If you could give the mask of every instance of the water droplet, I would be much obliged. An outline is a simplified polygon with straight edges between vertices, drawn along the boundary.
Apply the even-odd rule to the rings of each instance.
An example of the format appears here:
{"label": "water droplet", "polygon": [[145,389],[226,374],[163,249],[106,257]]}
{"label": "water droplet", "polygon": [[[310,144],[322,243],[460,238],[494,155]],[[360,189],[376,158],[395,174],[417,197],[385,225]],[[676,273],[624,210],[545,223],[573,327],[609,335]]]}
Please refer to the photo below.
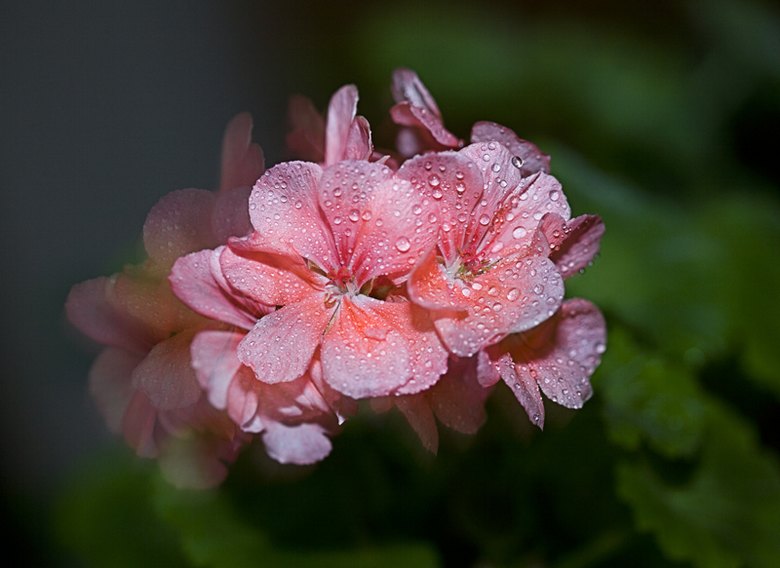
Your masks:
{"label": "water droplet", "polygon": [[517,288],[512,288],[507,292],[506,296],[507,300],[512,301],[516,300],[519,296],[520,292]]}
{"label": "water droplet", "polygon": [[429,177],[428,182],[431,187],[438,187],[440,184],[440,179],[438,175],[434,174],[433,174]]}
{"label": "water droplet", "polygon": [[556,190],[552,190],[551,192],[550,190],[549,196],[551,201],[556,201],[558,200],[560,196],[560,192]]}
{"label": "water droplet", "polygon": [[511,159],[511,161],[512,165],[518,169],[522,168],[524,164],[524,160],[520,157],[515,155]]}
{"label": "water droplet", "polygon": [[498,163],[494,163],[492,167],[492,171],[495,173],[498,173],[501,169],[501,165]]}
{"label": "water droplet", "polygon": [[482,214],[479,219],[479,224],[484,226],[488,225],[490,221],[490,217],[486,214]]}
{"label": "water droplet", "polygon": [[604,343],[600,342],[596,342],[595,347],[596,353],[601,354],[602,354],[606,351],[606,347]]}
{"label": "water droplet", "polygon": [[409,251],[411,247],[411,243],[406,237],[401,237],[396,240],[395,246],[397,250],[401,252],[405,252]]}
{"label": "water droplet", "polygon": [[527,235],[527,231],[524,227],[520,226],[513,230],[512,234],[514,238],[519,239],[524,237]]}
{"label": "water droplet", "polygon": [[340,225],[342,222],[342,218],[338,216],[337,216],[333,219],[333,223],[336,225]]}
{"label": "water droplet", "polygon": [[359,212],[357,209],[352,209],[349,214],[349,218],[351,222],[356,222],[358,221],[360,217]]}

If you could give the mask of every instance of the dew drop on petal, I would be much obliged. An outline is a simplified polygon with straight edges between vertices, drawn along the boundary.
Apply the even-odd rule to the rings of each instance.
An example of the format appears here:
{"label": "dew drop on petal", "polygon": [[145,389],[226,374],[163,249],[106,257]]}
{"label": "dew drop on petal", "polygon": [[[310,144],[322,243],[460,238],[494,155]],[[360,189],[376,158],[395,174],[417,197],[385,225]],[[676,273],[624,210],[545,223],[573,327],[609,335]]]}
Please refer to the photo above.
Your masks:
{"label": "dew drop on petal", "polygon": [[520,157],[515,155],[516,156],[512,156],[511,161],[512,165],[517,168],[520,169],[522,168],[524,164],[524,160]]}
{"label": "dew drop on petal", "polygon": [[409,240],[405,237],[401,237],[396,240],[395,245],[396,249],[401,252],[406,252],[411,249],[411,244]]}
{"label": "dew drop on petal", "polygon": [[506,296],[507,300],[512,301],[516,300],[519,296],[520,292],[517,288],[512,288],[507,292]]}
{"label": "dew drop on petal", "polygon": [[527,231],[524,227],[520,226],[516,228],[515,228],[512,233],[513,237],[517,239],[520,239],[526,236],[527,232]]}

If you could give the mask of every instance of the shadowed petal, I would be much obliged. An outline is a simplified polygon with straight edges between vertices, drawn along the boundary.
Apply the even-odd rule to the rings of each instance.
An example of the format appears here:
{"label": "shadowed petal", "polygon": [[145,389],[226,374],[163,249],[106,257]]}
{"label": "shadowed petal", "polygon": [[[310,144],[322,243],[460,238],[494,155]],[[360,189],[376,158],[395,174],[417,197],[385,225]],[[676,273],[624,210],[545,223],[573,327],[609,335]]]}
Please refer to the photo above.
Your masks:
{"label": "shadowed petal", "polygon": [[194,334],[190,332],[182,332],[156,345],[136,368],[132,375],[133,385],[142,390],[157,409],[164,410],[180,408],[192,405],[197,401],[202,392],[191,364],[190,347]]}
{"label": "shadowed petal", "polygon": [[197,334],[192,342],[191,349],[192,366],[196,374],[199,383],[207,393],[209,402],[216,408],[224,410],[227,406],[228,389],[232,380],[242,365],[237,356],[237,348],[245,334],[226,331],[204,331]]}
{"label": "shadowed petal", "polygon": [[246,111],[235,116],[228,124],[224,134],[222,147],[220,191],[247,186],[252,186],[264,171],[264,157],[261,147],[251,141],[253,123],[251,115]]}
{"label": "shadowed petal", "polygon": [[485,421],[485,414],[484,403],[491,390],[482,386],[477,380],[477,357],[461,358],[451,357],[448,364],[448,372],[426,393],[432,409],[439,420],[448,427],[465,434],[475,434]]}
{"label": "shadowed petal", "polygon": [[286,144],[294,158],[314,162],[322,162],[324,158],[325,122],[322,116],[317,110],[311,100],[306,97],[296,95],[290,98],[288,110],[288,118],[291,129],[286,138]]}
{"label": "shadowed petal", "polygon": [[102,351],[93,364],[89,373],[89,387],[90,393],[96,402],[98,408],[111,430],[116,433],[120,432],[123,418],[134,392],[131,377],[133,370],[143,358],[141,354],[131,353],[120,349],[108,348]]}
{"label": "shadowed petal", "polygon": [[325,159],[325,164],[330,165],[346,158],[351,126],[356,114],[358,95],[357,88],[353,85],[347,85],[340,88],[331,98],[328,109],[326,128]]}
{"label": "shadowed petal", "polygon": [[549,244],[551,249],[550,258],[555,262],[564,278],[568,278],[587,266],[598,252],[601,238],[604,233],[604,224],[598,216],[592,215],[582,215],[566,222],[561,216],[552,213],[544,216],[540,228]]}
{"label": "shadowed petal", "polygon": [[517,399],[525,410],[532,423],[542,429],[544,425],[545,413],[543,403],[537,382],[525,373],[518,373],[515,365],[509,355],[502,355],[497,362],[497,366],[501,377],[510,388]]}
{"label": "shadowed petal", "polygon": [[438,430],[434,416],[427,398],[424,394],[400,397],[394,400],[395,404],[405,417],[407,421],[419,437],[424,447],[429,451],[436,454],[438,450],[439,438]]}

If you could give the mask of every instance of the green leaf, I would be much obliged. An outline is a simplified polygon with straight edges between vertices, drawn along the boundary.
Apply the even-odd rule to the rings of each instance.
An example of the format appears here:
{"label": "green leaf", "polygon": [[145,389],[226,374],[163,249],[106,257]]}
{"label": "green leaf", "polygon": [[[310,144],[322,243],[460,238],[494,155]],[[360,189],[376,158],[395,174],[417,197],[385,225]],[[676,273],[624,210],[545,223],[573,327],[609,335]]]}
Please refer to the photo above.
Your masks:
{"label": "green leaf", "polygon": [[642,351],[629,334],[618,325],[611,325],[609,332],[609,345],[601,367],[594,378],[595,390],[603,400],[605,417],[611,438],[622,447],[636,450],[644,439],[657,451],[669,457],[689,455],[699,447],[704,425],[704,399],[696,381],[686,368]]}
{"label": "green leaf", "polygon": [[633,508],[638,528],[654,533],[660,545],[671,558],[693,562],[697,566],[712,568],[746,566],[758,568],[772,568],[780,565],[780,540],[776,537],[780,524],[780,473],[776,460],[761,449],[752,430],[745,422],[714,402],[707,406],[707,432],[701,460],[690,481],[680,485],[665,482],[644,463],[625,463],[618,467],[618,491],[622,498]]}

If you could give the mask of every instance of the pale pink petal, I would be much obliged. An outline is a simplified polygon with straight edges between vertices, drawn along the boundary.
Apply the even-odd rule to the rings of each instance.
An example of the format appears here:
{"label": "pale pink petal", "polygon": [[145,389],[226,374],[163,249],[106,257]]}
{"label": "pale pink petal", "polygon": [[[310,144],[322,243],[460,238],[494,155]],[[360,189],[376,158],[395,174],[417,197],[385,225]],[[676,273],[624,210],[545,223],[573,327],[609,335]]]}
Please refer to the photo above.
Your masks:
{"label": "pale pink petal", "polygon": [[396,103],[406,101],[413,105],[421,108],[425,108],[433,114],[440,117],[441,113],[434,99],[423,83],[415,72],[406,68],[399,68],[393,71],[392,77],[391,92]]}
{"label": "pale pink petal", "polygon": [[448,427],[465,434],[475,434],[485,421],[485,414],[484,403],[491,390],[481,386],[477,379],[476,357],[468,358],[462,358],[450,357],[448,372],[426,393],[431,407],[437,418]]}
{"label": "pale pink petal", "polygon": [[182,189],[170,193],[161,198],[148,214],[143,229],[144,246],[149,256],[164,268],[169,268],[177,258],[185,254],[206,248],[214,247],[218,244],[212,229],[212,214],[216,198],[213,192],[197,189]]}
{"label": "pale pink petal", "polygon": [[253,231],[249,216],[248,201],[252,189],[249,185],[225,191],[217,194],[212,216],[212,227],[217,242],[224,245],[230,237],[242,237]]}
{"label": "pale pink petal", "polygon": [[126,267],[122,273],[115,275],[113,285],[108,289],[110,302],[120,311],[140,324],[148,336],[156,343],[168,337],[173,333],[180,330],[184,324],[196,324],[197,318],[174,296],[167,279],[157,276],[156,272],[143,267]]}
{"label": "pale pink petal", "polygon": [[145,352],[155,340],[141,323],[131,318],[109,300],[112,294],[115,278],[100,277],[73,285],[66,301],[65,308],[69,321],[90,339],[102,344],[138,352]]}
{"label": "pale pink petal", "polygon": [[546,257],[533,256],[529,257],[501,260],[484,273],[475,277],[469,283],[458,280],[454,283],[462,287],[461,294],[466,295],[472,304],[466,317],[448,312],[434,313],[436,327],[443,341],[452,353],[461,356],[471,356],[484,347],[499,341],[508,334],[529,329],[538,325],[555,313],[562,301],[564,289],[562,279],[554,264]]}
{"label": "pale pink petal", "polygon": [[157,457],[159,449],[159,438],[163,437],[157,426],[158,411],[152,404],[148,397],[141,391],[135,390],[132,396],[122,421],[122,429],[126,443],[134,449],[139,456],[151,458]]}
{"label": "pale pink petal", "polygon": [[346,85],[338,90],[332,97],[329,104],[327,116],[325,152],[325,164],[329,165],[345,159],[352,122],[356,115],[358,96],[357,88],[353,85]]}
{"label": "pale pink petal", "polygon": [[261,393],[263,383],[258,381],[252,370],[242,365],[229,385],[226,402],[228,415],[244,432],[255,433],[262,431],[265,426],[265,422],[259,412]]}
{"label": "pale pink petal", "polygon": [[333,323],[323,338],[321,354],[324,380],[335,390],[356,399],[388,395],[407,383],[412,376],[412,355],[409,343],[401,330],[396,327],[393,322],[397,308],[388,303],[364,296],[357,296],[353,298],[343,297]]}
{"label": "pale pink petal", "polygon": [[436,454],[438,450],[439,438],[438,430],[434,416],[427,398],[423,393],[417,395],[400,397],[394,400],[395,404],[405,417],[410,425],[419,437],[424,447],[429,451]]}
{"label": "pale pink petal", "polygon": [[[479,248],[481,256],[492,261],[516,253],[523,253],[531,247],[538,247],[539,243],[534,238],[544,216],[550,214],[554,214],[566,220],[570,218],[570,209],[559,182],[553,177],[544,173],[538,173],[523,180],[517,190],[506,195],[498,205],[495,215],[491,222]],[[547,254],[546,246],[544,251],[536,250],[537,254]]]}
{"label": "pale pink petal", "polygon": [[398,171],[398,177],[409,180],[418,192],[433,202],[439,210],[433,212],[438,218],[441,228],[439,234],[439,246],[448,264],[455,259],[463,248],[467,227],[472,216],[471,211],[481,202],[483,190],[483,180],[482,173],[472,159],[461,153],[448,151],[420,156],[407,160]]}
{"label": "pale pink petal", "polygon": [[551,249],[550,258],[555,262],[564,278],[568,278],[587,266],[598,252],[601,238],[605,232],[604,224],[598,216],[592,215],[582,215],[568,221],[558,215],[551,213],[544,216],[540,228],[549,244]]}
{"label": "pale pink petal", "polygon": [[476,356],[477,362],[476,360],[477,382],[484,388],[488,388],[494,386],[500,379],[497,367],[490,358],[489,354],[484,350],[480,350]]}
{"label": "pale pink petal", "polygon": [[466,288],[462,282],[448,274],[443,261],[437,258],[436,250],[432,249],[422,258],[414,269],[407,283],[407,288],[410,298],[417,304],[425,308],[442,310],[463,311],[467,309],[470,303],[468,299],[462,292]]}
{"label": "pale pink petal", "polygon": [[292,97],[289,102],[288,115],[291,129],[286,138],[286,144],[294,158],[314,162],[320,162],[324,161],[325,122],[322,116],[317,110],[309,98],[297,95]]}
{"label": "pale pink petal", "polygon": [[251,114],[244,112],[235,116],[228,124],[224,134],[222,148],[220,191],[247,186],[252,186],[264,171],[264,157],[261,147],[251,142],[251,137],[253,124]]}
{"label": "pale pink petal", "polygon": [[373,153],[373,147],[370,126],[367,120],[362,116],[357,116],[352,122],[349,131],[344,154],[344,159],[349,160],[369,160]]}
{"label": "pale pink petal", "polygon": [[[230,294],[217,280],[212,271],[214,267],[214,258],[218,263],[221,249],[199,251],[178,259],[173,267],[169,278],[173,291],[178,298],[194,311],[208,318],[234,325],[247,330],[253,327],[259,314],[250,312],[240,300],[237,294]],[[266,308],[266,313],[272,308]],[[219,270],[219,263],[215,266]]]}
{"label": "pale pink petal", "polygon": [[106,421],[111,431],[119,434],[122,424],[123,418],[133,394],[131,376],[134,369],[144,357],[137,353],[133,353],[120,349],[108,348],[103,350],[93,363],[89,373],[89,390],[101,414]]}
{"label": "pale pink petal", "polygon": [[594,305],[582,298],[565,301],[555,316],[537,328],[518,336],[521,348],[512,352],[520,376],[535,380],[545,395],[558,404],[570,408],[580,408],[593,392],[589,380],[599,363],[606,344],[606,326],[602,315]]}
{"label": "pale pink petal", "polygon": [[262,318],[240,343],[238,350],[239,359],[246,365],[252,368],[260,381],[270,384],[295,380],[305,373],[335,308],[326,307],[324,294],[312,294],[309,298],[283,307]]}
{"label": "pale pink petal", "polygon": [[510,388],[517,399],[525,410],[531,422],[543,430],[545,415],[544,406],[537,382],[525,372],[518,372],[519,366],[516,367],[511,358],[507,355],[502,355],[497,362],[497,366],[501,377]]}
{"label": "pale pink petal", "polygon": [[269,422],[262,434],[262,439],[268,454],[272,459],[284,464],[309,465],[317,462],[328,456],[332,448],[332,444],[324,427],[316,423],[306,423],[289,426],[278,422]]}
{"label": "pale pink petal", "polygon": [[514,155],[520,159],[520,169],[523,176],[527,176],[539,172],[549,173],[550,157],[542,152],[532,143],[520,138],[510,129],[493,122],[484,121],[473,124],[471,135],[471,143],[496,141],[502,144]]}
{"label": "pale pink petal", "polygon": [[277,165],[266,172],[257,182],[250,196],[249,207],[251,221],[266,250],[289,254],[295,254],[312,261],[322,268],[335,267],[334,248],[331,234],[323,220],[319,206],[319,193],[318,186],[323,172],[317,164],[301,162],[289,162]]}
{"label": "pale pink petal", "polygon": [[207,393],[209,402],[218,409],[225,409],[227,405],[228,390],[231,382],[242,365],[237,356],[237,348],[245,334],[226,331],[203,331],[196,335],[191,346],[191,354],[192,366],[195,372],[199,383]]}
{"label": "pale pink petal", "polygon": [[232,241],[230,247],[226,247],[220,254],[220,271],[231,288],[256,302],[258,309],[264,304],[269,306],[284,305],[295,303],[308,297],[322,288],[314,278],[315,276],[300,257],[249,251],[234,252],[238,241]]}
{"label": "pale pink petal", "polygon": [[393,106],[390,110],[391,117],[396,124],[420,128],[425,133],[429,135],[435,143],[433,150],[448,148],[454,148],[461,145],[461,141],[452,133],[444,127],[441,117],[424,108],[416,106],[408,102],[400,102]]}
{"label": "pale pink petal", "polygon": [[132,377],[134,386],[142,390],[149,398],[157,409],[163,410],[180,408],[195,404],[202,392],[191,364],[190,345],[193,338],[193,332],[182,332],[156,345],[134,370]]}
{"label": "pale pink petal", "polygon": [[332,268],[334,272],[344,266],[359,286],[373,278],[384,275],[392,279],[401,279],[406,277],[421,254],[434,245],[438,227],[434,213],[436,206],[429,200],[424,199],[408,181],[396,178],[387,166],[361,161],[344,161],[326,169],[320,181],[320,205],[334,238],[338,261]]}

